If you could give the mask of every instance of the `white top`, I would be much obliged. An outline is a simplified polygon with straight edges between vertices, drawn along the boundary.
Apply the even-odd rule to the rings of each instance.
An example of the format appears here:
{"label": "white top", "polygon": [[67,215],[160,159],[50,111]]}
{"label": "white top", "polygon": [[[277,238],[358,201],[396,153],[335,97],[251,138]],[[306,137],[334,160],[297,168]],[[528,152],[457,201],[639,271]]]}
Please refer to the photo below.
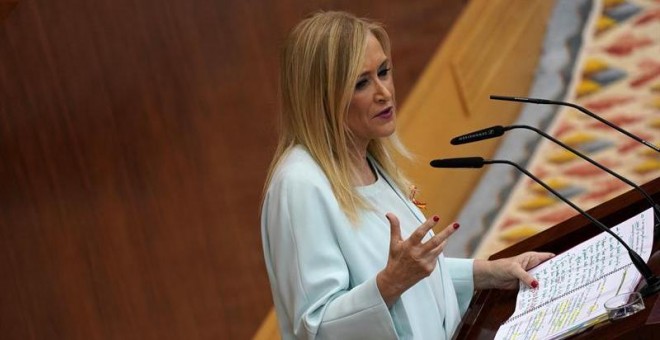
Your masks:
{"label": "white top", "polygon": [[358,225],[351,225],[335,198],[329,183],[322,170],[303,147],[295,147],[285,157],[275,172],[265,197],[262,213],[262,237],[265,258],[282,339],[300,338],[305,339],[449,339],[456,328],[472,297],[473,285],[472,260],[438,257],[438,265],[432,274],[409,289],[388,310],[376,285],[376,274],[385,267],[389,252],[390,227],[384,213],[393,212],[401,222],[402,238],[406,238],[426,219],[419,209],[396,188],[376,163],[378,178],[374,184],[357,189],[376,209],[362,212]]}

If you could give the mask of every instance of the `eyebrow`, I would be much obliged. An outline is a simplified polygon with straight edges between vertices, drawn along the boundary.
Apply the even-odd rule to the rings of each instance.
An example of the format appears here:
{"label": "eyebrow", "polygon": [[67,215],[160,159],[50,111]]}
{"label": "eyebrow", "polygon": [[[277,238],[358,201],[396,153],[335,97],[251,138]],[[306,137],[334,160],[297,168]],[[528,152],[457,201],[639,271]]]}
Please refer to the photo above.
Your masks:
{"label": "eyebrow", "polygon": [[[379,70],[383,68],[389,61],[389,58],[386,57],[383,61],[378,67],[377,70]],[[366,71],[362,73],[357,77],[360,78],[361,78],[368,74],[371,71]]]}

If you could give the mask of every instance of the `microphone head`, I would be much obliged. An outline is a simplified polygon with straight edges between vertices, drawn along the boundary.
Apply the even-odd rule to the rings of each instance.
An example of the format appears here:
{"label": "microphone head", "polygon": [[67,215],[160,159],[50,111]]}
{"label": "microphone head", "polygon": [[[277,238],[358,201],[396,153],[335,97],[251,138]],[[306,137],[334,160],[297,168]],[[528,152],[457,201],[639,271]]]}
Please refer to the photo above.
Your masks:
{"label": "microphone head", "polygon": [[496,95],[491,95],[488,97],[492,100],[510,101],[519,102],[529,103],[540,104],[558,104],[558,102],[554,102],[549,100],[537,98],[519,97],[506,96]]}
{"label": "microphone head", "polygon": [[435,168],[481,168],[485,163],[483,157],[464,157],[460,158],[436,159],[430,162],[430,165]]}
{"label": "microphone head", "polygon": [[494,126],[484,129],[476,131],[453,138],[450,142],[452,145],[456,145],[465,144],[477,141],[498,137],[503,135],[505,131],[504,127],[497,125],[499,126]]}

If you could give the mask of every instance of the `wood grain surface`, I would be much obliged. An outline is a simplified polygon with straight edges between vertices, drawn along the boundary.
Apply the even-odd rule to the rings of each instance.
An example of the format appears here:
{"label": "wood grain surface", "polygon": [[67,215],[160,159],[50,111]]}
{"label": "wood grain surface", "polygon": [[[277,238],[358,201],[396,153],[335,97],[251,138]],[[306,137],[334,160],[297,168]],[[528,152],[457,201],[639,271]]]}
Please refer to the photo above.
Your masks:
{"label": "wood grain surface", "polygon": [[398,98],[402,102],[466,1],[422,1],[373,4],[365,0],[327,1],[95,0],[25,0],[4,2],[13,6],[0,23],[0,339],[240,339],[252,337],[272,304],[261,248],[259,218],[262,185],[274,147],[277,104],[277,58],[283,37],[305,14],[318,9],[342,9],[385,22],[393,40]]}

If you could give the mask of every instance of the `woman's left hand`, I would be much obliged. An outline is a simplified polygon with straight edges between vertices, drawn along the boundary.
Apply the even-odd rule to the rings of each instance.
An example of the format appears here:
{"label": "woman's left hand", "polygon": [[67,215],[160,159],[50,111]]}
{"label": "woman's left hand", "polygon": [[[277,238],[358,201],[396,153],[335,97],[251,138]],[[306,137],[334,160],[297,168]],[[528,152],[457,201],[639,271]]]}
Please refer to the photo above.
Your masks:
{"label": "woman's left hand", "polygon": [[527,252],[514,257],[490,261],[484,260],[475,260],[473,271],[475,289],[517,289],[519,280],[525,284],[532,288],[537,288],[539,284],[537,280],[526,271],[555,256],[551,253]]}

